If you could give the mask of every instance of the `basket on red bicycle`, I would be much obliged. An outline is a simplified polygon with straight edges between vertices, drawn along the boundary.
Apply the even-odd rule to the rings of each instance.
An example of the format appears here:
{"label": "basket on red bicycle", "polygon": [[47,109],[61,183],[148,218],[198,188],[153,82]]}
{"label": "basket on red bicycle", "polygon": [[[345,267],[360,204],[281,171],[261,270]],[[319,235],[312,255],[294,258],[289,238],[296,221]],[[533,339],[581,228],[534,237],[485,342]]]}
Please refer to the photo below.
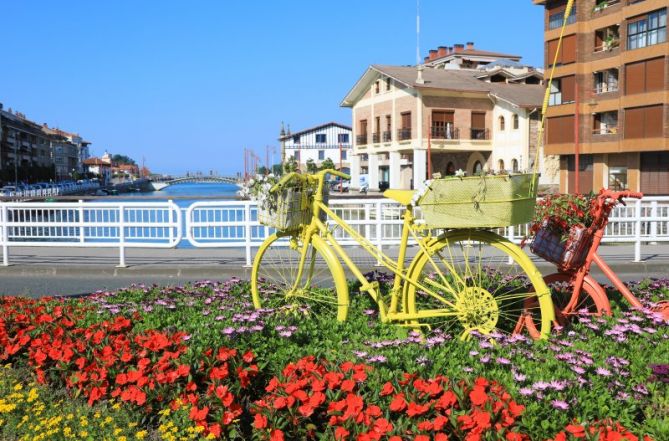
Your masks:
{"label": "basket on red bicycle", "polygon": [[557,265],[561,271],[568,271],[578,269],[584,262],[593,239],[592,225],[594,221],[593,211],[595,195],[578,195],[562,194],[548,196],[537,203],[535,214],[529,232],[529,237],[533,238],[530,248],[533,253]]}

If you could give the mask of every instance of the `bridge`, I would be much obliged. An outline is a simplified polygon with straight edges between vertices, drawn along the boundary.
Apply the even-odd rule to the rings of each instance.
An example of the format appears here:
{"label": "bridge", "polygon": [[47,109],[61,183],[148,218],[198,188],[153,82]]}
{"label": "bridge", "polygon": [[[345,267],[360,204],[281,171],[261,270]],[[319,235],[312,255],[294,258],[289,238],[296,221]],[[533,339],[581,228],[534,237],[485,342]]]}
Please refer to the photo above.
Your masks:
{"label": "bridge", "polygon": [[159,191],[171,185],[186,183],[220,183],[237,184],[239,181],[237,177],[214,176],[208,175],[210,176],[189,176],[172,178],[174,177],[163,180],[152,180],[150,183],[155,191]]}

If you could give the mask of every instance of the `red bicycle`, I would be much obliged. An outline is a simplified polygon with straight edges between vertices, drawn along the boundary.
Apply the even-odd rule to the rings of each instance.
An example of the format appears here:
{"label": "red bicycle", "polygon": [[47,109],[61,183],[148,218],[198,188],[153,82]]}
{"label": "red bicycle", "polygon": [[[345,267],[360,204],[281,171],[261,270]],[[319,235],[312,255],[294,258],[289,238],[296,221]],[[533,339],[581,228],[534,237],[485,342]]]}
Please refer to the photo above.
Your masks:
{"label": "red bicycle", "polygon": [[[624,191],[617,192],[606,189],[602,189],[595,199],[592,209],[593,222],[586,233],[591,240],[583,264],[579,266],[566,268],[558,266],[559,271],[545,276],[544,280],[553,292],[553,300],[558,324],[564,324],[575,314],[611,315],[611,307],[606,291],[589,273],[594,262],[631,306],[635,308],[643,308],[642,304],[606,263],[597,252],[604,235],[611,211],[618,203],[625,204],[622,198],[643,198],[643,193]],[[669,303],[660,304],[658,308],[665,317],[669,318]]]}

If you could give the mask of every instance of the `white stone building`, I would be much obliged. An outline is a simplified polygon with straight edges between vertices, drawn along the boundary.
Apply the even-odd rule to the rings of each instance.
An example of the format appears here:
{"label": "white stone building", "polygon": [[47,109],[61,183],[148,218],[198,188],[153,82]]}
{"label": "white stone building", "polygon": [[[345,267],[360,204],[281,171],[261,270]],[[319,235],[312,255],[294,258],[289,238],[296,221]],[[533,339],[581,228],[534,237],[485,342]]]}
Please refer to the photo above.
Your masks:
{"label": "white stone building", "polygon": [[312,160],[317,167],[326,159],[331,159],[336,168],[342,170],[347,174],[350,170],[350,156],[352,148],[352,132],[351,127],[335,122],[331,122],[297,132],[287,132],[282,128],[279,139],[282,151],[282,160],[287,160],[292,157],[296,159],[301,170],[306,170],[308,161]]}

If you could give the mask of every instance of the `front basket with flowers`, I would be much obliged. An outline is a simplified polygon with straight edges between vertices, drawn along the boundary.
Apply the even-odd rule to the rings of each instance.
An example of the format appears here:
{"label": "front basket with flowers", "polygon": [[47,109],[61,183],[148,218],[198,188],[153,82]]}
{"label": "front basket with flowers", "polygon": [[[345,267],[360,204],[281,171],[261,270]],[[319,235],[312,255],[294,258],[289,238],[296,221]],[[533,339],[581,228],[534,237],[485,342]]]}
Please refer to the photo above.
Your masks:
{"label": "front basket with flowers", "polygon": [[240,196],[257,201],[259,223],[283,231],[295,230],[308,223],[311,217],[311,210],[310,203],[315,191],[314,187],[299,180],[290,181],[280,190],[270,194],[270,189],[280,180],[280,176],[273,174],[259,175],[247,182],[240,192]]}
{"label": "front basket with flowers", "polygon": [[559,195],[550,195],[537,202],[535,214],[529,230],[529,237],[533,238],[530,247],[533,253],[557,265],[560,270],[565,271],[575,270],[582,267],[593,239],[592,225],[593,221],[592,210],[595,199],[593,195],[557,194]]}

